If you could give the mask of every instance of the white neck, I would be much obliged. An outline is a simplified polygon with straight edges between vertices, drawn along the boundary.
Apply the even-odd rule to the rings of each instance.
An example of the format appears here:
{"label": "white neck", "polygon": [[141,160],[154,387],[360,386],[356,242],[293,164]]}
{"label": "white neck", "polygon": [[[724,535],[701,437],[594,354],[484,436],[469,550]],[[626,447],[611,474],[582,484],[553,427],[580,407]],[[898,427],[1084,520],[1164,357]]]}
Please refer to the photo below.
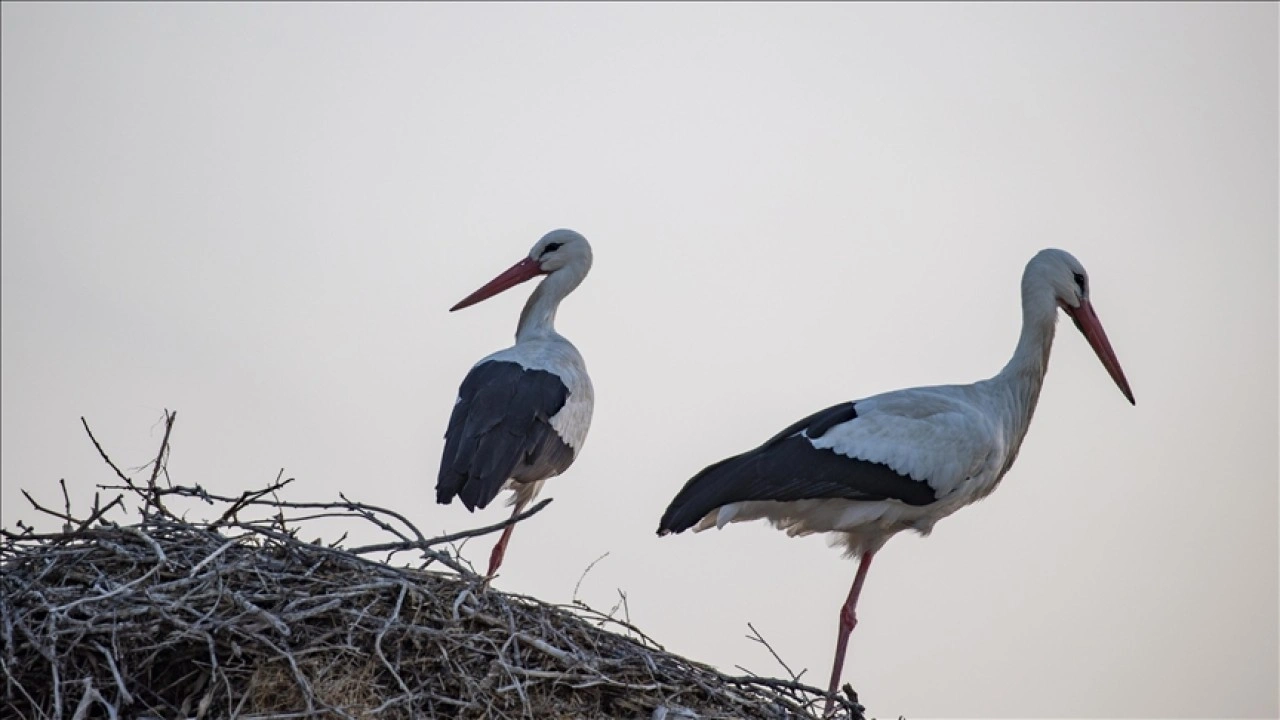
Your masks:
{"label": "white neck", "polygon": [[556,313],[562,300],[582,282],[586,272],[573,265],[568,265],[553,272],[540,282],[528,299],[521,313],[516,332],[516,342],[557,336],[554,325]]}
{"label": "white neck", "polygon": [[1014,444],[1005,468],[1012,464],[1032,419],[1046,373],[1057,322],[1057,305],[1051,290],[1040,283],[1023,282],[1023,319],[1021,333],[1012,357],[1003,369],[987,382],[1006,413]]}

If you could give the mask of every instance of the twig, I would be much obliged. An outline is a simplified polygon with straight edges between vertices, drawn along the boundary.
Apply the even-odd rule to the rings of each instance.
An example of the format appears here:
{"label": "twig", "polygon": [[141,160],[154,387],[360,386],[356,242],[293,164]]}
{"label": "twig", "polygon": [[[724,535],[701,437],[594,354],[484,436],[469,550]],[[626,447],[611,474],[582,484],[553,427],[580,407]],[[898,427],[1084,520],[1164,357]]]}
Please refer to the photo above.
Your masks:
{"label": "twig", "polygon": [[356,554],[363,554],[388,551],[404,551],[429,548],[461,539],[482,536],[504,529],[508,526],[523,521],[539,512],[552,502],[553,498],[546,498],[529,509],[519,514],[509,517],[501,522],[475,529],[463,531],[438,537],[423,541],[416,541],[370,545],[350,549],[349,552]]}
{"label": "twig", "polygon": [[240,510],[255,503],[265,495],[273,494],[293,481],[293,478],[281,481],[279,476],[283,474],[283,468],[276,480],[265,488],[257,491],[247,491],[241,494],[240,498],[232,501],[231,506],[216,520],[210,524],[210,528],[216,528],[225,523],[230,519],[236,517]]}
{"label": "twig", "polygon": [[402,515],[396,511],[380,507],[350,501],[345,494],[340,493],[339,497],[346,503],[346,508],[357,512],[386,531],[397,536],[403,541],[409,541],[408,537],[387,523],[376,517],[376,513],[382,513],[397,519],[409,529],[416,537],[418,541],[425,542],[426,540],[413,524]]}
{"label": "twig", "polygon": [[128,705],[133,703],[133,697],[127,688],[125,683],[120,673],[112,653],[96,642],[91,644],[102,654],[107,663],[118,688],[120,698],[124,705]]}
{"label": "twig", "polygon": [[621,599],[621,603],[624,616],[628,625],[631,623],[627,593],[618,587],[617,591]]}
{"label": "twig", "polygon": [[[172,428],[176,418],[176,411],[172,411],[164,410],[165,428],[161,444],[153,465],[152,473],[148,482],[148,488],[157,489],[156,480],[166,462],[166,457],[169,447],[169,440]],[[165,514],[169,514],[159,499],[159,495],[153,493],[156,508]]]}
{"label": "twig", "polygon": [[66,485],[65,478],[60,478],[59,482],[64,499],[65,517],[67,520],[63,527],[64,532],[70,532],[72,523],[71,514],[70,500]]}
{"label": "twig", "polygon": [[762,636],[752,623],[748,622],[748,626],[752,633],[746,637],[763,645],[788,674],[793,681],[799,682],[800,676],[808,670],[802,670],[800,674],[795,673],[782,659],[770,644]]}
{"label": "twig", "polygon": [[79,521],[69,515],[42,506],[34,500],[34,498],[25,490],[21,490],[21,492],[35,510],[49,515],[64,521],[64,532],[66,532],[66,526],[73,523],[78,523]]}
{"label": "twig", "polygon": [[581,584],[587,575],[596,565],[610,554],[609,552],[605,552],[605,553],[593,560],[583,571],[574,587],[572,595],[572,603],[578,603],[578,592]]}
{"label": "twig", "polygon": [[81,532],[91,527],[93,523],[103,517],[108,512],[115,507],[123,507],[123,496],[119,495],[104,507],[98,507],[99,503],[99,495],[95,492],[94,509],[90,516],[77,527],[73,532]]}
{"label": "twig", "polygon": [[402,606],[408,590],[408,586],[402,583],[395,605],[392,610],[382,628],[375,637],[374,646],[376,653],[383,664],[395,679],[404,696],[412,694],[393,664],[388,660],[382,648],[382,643],[387,633],[399,618]]}
{"label": "twig", "polygon": [[125,475],[120,470],[108,456],[90,429],[85,418],[82,415],[81,419],[83,427],[102,458],[121,480],[128,486],[136,489],[132,480]]}

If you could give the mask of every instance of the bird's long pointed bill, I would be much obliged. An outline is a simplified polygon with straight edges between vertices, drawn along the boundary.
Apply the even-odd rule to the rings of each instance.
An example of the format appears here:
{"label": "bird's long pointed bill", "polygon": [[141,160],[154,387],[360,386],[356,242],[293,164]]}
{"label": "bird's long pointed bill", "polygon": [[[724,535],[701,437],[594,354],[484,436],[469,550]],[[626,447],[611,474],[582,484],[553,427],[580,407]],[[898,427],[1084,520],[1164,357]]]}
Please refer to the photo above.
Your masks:
{"label": "bird's long pointed bill", "polygon": [[451,312],[468,307],[491,297],[543,273],[538,262],[530,258],[525,258],[450,308]]}
{"label": "bird's long pointed bill", "polygon": [[1068,311],[1074,322],[1091,346],[1111,377],[1131,404],[1137,404],[1123,371],[1104,331],[1100,321],[1089,301],[1084,300],[1078,308]]}

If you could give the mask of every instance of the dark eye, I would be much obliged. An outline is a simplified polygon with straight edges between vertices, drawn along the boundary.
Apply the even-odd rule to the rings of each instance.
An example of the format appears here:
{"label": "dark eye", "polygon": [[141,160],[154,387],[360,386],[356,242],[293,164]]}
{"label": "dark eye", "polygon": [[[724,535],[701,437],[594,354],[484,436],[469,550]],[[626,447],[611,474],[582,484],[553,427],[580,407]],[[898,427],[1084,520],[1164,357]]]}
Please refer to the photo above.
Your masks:
{"label": "dark eye", "polygon": [[1086,279],[1084,275],[1080,273],[1075,273],[1073,277],[1076,284],[1082,295],[1087,293],[1086,283]]}
{"label": "dark eye", "polygon": [[563,243],[555,242],[547,245],[542,252],[541,255],[545,255],[550,252],[554,252],[563,246]]}

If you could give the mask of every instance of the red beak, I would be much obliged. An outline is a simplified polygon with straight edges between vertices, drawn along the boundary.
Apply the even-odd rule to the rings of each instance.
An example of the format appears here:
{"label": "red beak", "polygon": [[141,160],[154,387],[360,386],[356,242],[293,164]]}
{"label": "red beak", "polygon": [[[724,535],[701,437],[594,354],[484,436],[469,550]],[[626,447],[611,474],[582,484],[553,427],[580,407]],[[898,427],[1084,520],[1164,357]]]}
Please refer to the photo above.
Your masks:
{"label": "red beak", "polygon": [[1113,380],[1131,404],[1137,405],[1133,394],[1098,317],[1089,301],[1084,299],[1077,308],[1063,307],[1091,346]]}
{"label": "red beak", "polygon": [[530,258],[525,258],[450,308],[451,312],[471,306],[528,280],[536,276],[544,273],[538,262]]}

